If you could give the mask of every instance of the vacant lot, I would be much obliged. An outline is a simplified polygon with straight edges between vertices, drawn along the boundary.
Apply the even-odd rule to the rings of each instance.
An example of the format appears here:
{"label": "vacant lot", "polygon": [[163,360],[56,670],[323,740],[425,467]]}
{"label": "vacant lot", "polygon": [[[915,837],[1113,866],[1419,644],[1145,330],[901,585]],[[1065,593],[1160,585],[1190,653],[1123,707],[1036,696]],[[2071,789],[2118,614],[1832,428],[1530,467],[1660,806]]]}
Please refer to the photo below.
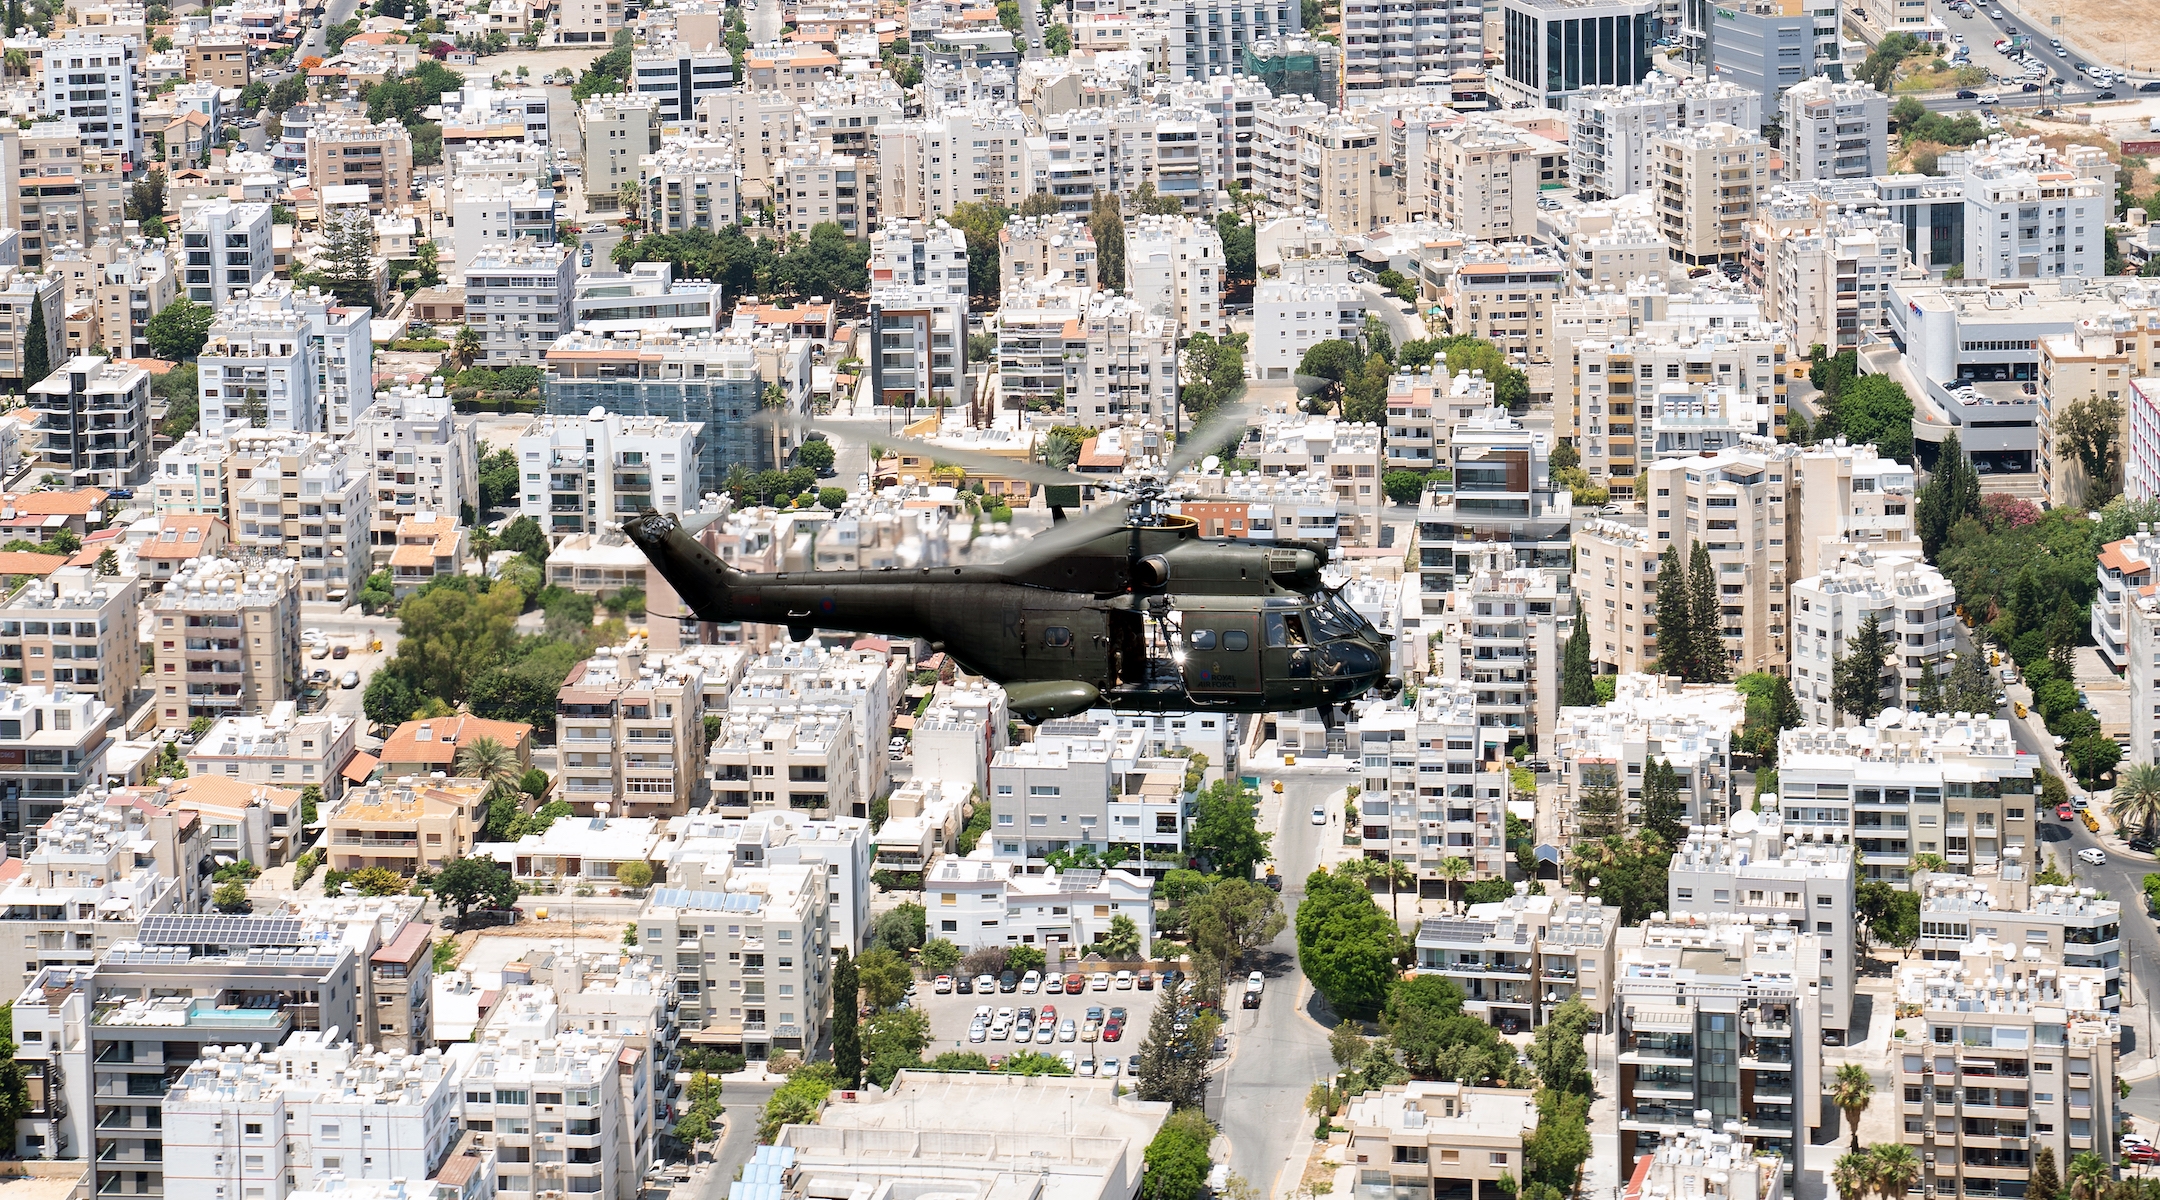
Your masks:
{"label": "vacant lot", "polygon": [[[2154,10],[2150,0],[2015,0],[2015,14],[2036,21],[2043,30],[2055,29],[2071,49],[2091,55],[2108,64],[2141,74],[2160,74],[2160,23],[2153,20]],[[2059,16],[2061,25],[2050,25]]]}

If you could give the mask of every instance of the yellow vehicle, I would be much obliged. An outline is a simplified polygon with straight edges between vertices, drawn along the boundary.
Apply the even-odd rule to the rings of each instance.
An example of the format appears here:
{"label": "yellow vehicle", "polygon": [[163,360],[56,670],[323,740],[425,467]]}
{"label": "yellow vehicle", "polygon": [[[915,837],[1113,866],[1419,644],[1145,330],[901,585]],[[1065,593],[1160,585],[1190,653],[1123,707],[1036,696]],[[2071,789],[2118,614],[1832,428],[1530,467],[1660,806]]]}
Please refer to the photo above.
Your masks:
{"label": "yellow vehicle", "polygon": [[1284,790],[1283,783],[1279,780],[1273,781],[1272,789],[1275,794],[1282,794]]}
{"label": "yellow vehicle", "polygon": [[2090,832],[2097,833],[2100,828],[2096,818],[2089,808],[2079,813],[2081,821]]}
{"label": "yellow vehicle", "polygon": [[2021,702],[2013,702],[2013,707],[2016,717],[2023,718],[2027,716],[2027,707]]}
{"label": "yellow vehicle", "polygon": [[1284,757],[1284,763],[1287,767],[1296,765],[1296,756],[1291,754],[1286,754]]}

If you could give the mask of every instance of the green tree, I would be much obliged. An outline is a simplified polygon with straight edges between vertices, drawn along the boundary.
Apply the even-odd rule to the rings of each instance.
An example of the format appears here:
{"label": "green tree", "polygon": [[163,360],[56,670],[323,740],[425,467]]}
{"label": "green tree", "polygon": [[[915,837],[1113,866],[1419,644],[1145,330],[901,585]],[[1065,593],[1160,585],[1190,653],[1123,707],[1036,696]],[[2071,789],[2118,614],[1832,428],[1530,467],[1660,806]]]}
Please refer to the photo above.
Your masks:
{"label": "green tree", "polygon": [[971,297],[994,308],[1001,296],[999,236],[1009,215],[1009,209],[993,202],[964,202],[955,205],[947,219],[949,224],[963,233],[968,251],[969,288]]}
{"label": "green tree", "polygon": [[195,303],[183,296],[177,299],[151,317],[144,328],[144,337],[156,357],[178,362],[197,358],[207,340],[215,315],[213,306]]}
{"label": "green tree", "polygon": [[823,439],[814,439],[805,442],[796,449],[796,464],[808,467],[822,476],[831,472],[835,459],[835,453],[830,442]]}
{"label": "green tree", "polygon": [[17,1059],[18,1047],[12,1032],[12,1002],[0,1007],[0,1124],[11,1136],[16,1123],[33,1109],[26,1069]]}
{"label": "green tree", "polygon": [[1299,960],[1309,980],[1338,1013],[1375,1013],[1385,998],[1402,938],[1398,926],[1376,905],[1367,887],[1319,868],[1307,878],[1304,898],[1295,913]]}
{"label": "green tree", "polygon": [[248,907],[249,900],[245,885],[237,881],[229,881],[218,886],[214,891],[213,904],[221,911],[227,913],[237,913]]}
{"label": "green tree", "polygon": [[770,1143],[784,1125],[814,1123],[825,1101],[836,1085],[837,1075],[830,1063],[809,1063],[793,1072],[786,1083],[779,1087],[768,1100],[760,1117],[758,1133],[761,1142]]}
{"label": "green tree", "polygon": [[923,904],[904,902],[873,919],[870,941],[872,949],[882,948],[903,956],[912,953],[923,944],[926,934],[926,914]]}
{"label": "green tree", "polygon": [[2123,402],[2112,394],[2103,398],[2096,392],[2086,397],[2070,401],[2055,414],[2053,424],[2057,434],[2083,472],[2084,483],[2082,505],[2089,509],[2102,507],[2121,490],[2119,441],[2125,410]]}
{"label": "green tree", "polygon": [[1855,909],[1867,943],[1901,947],[1911,945],[1919,936],[1919,896],[1915,893],[1878,880],[1864,880],[1855,885]]}
{"label": "green tree", "polygon": [[1522,1139],[1526,1181],[1553,1189],[1554,1196],[1568,1196],[1576,1193],[1582,1163],[1587,1159],[1591,1148],[1588,1115],[1589,1096],[1581,1093],[1555,1090],[1549,1087],[1538,1090],[1536,1101],[1539,1111],[1538,1130]]}
{"label": "green tree", "polygon": [[1267,887],[1245,878],[1226,878],[1185,902],[1183,916],[1190,942],[1196,990],[1203,996],[1218,995],[1223,982],[1252,950],[1273,940],[1286,924],[1278,894]]}
{"label": "green tree", "polygon": [[1730,680],[1730,660],[1723,643],[1723,619],[1717,570],[1710,558],[1707,546],[1699,541],[1692,544],[1687,589],[1690,634],[1693,645],[1694,673],[1688,677],[1688,682],[1707,683],[1722,683]]}
{"label": "green tree", "polygon": [[1218,873],[1234,879],[1250,879],[1256,867],[1272,858],[1269,847],[1274,834],[1258,829],[1251,796],[1235,779],[1222,779],[1199,794],[1188,843],[1191,850]]}
{"label": "green tree", "polygon": [[1418,503],[1427,485],[1427,476],[1422,472],[1406,469],[1393,469],[1385,472],[1382,479],[1383,491],[1391,503],[1399,505],[1413,505]]}
{"label": "green tree", "polygon": [[833,980],[832,1050],[834,1068],[841,1087],[851,1089],[859,1087],[862,1067],[862,1051],[858,1025],[858,971],[849,950],[844,945],[837,952]]}
{"label": "green tree", "polygon": [[1107,957],[1115,961],[1124,961],[1136,958],[1140,952],[1140,937],[1137,924],[1128,916],[1120,912],[1112,917],[1107,931],[1094,945]]}
{"label": "green tree", "polygon": [[493,737],[482,735],[460,746],[453,762],[453,770],[459,778],[477,779],[497,789],[514,790],[526,769],[516,751]]}
{"label": "green tree", "polygon": [[912,979],[912,972],[896,953],[889,949],[872,949],[864,952],[856,961],[858,984],[862,995],[873,1010],[881,1011],[899,1003]]}
{"label": "green tree", "polygon": [[375,280],[372,264],[375,246],[374,218],[365,207],[355,206],[332,210],[322,221],[323,245],[317,260],[320,268],[304,280],[332,293],[346,306],[372,308],[376,305]]}
{"label": "green tree", "polygon": [[923,945],[919,957],[924,969],[932,974],[949,974],[957,967],[962,957],[961,950],[950,940],[942,937],[929,940]]}
{"label": "green tree", "polygon": [[1845,1063],[1835,1073],[1831,1098],[1844,1117],[1850,1135],[1849,1144],[1852,1154],[1860,1151],[1859,1123],[1874,1094],[1874,1084],[1866,1067],[1856,1063]]}
{"label": "green tree", "polygon": [[1201,1195],[1212,1164],[1208,1154],[1208,1143],[1166,1123],[1150,1142],[1144,1153],[1145,1168],[1141,1183],[1142,1200],[1196,1200]]}
{"label": "green tree", "polygon": [[1346,384],[1363,370],[1366,357],[1355,342],[1337,339],[1319,341],[1308,348],[1301,357],[1296,373],[1329,380],[1338,384]]}
{"label": "green tree", "polygon": [[812,227],[807,239],[783,256],[780,265],[781,278],[797,296],[817,295],[831,296],[860,294],[868,290],[869,242],[850,239],[838,223],[822,222]]}
{"label": "green tree", "polygon": [[1123,213],[1116,194],[1098,190],[1092,197],[1089,218],[1090,232],[1096,243],[1098,287],[1115,292],[1125,288],[1125,229]]}
{"label": "green tree", "polygon": [[1495,400],[1501,406],[1513,410],[1522,408],[1529,403],[1529,388],[1526,373],[1509,362],[1505,353],[1489,341],[1466,335],[1437,339],[1436,353],[1445,356],[1447,370],[1452,375],[1479,370],[1493,386]]}
{"label": "green tree", "polygon": [[1528,1055],[1544,1087],[1587,1096],[1593,1091],[1584,1040],[1598,1025],[1598,1016],[1578,997],[1571,997],[1552,1011],[1547,1020],[1534,1034]]}
{"label": "green tree", "polygon": [[1655,583],[1655,608],[1657,652],[1656,670],[1659,675],[1692,678],[1696,673],[1696,648],[1689,601],[1688,576],[1677,545],[1668,544],[1662,553]]}
{"label": "green tree", "polygon": [[1256,282],[1256,235],[1254,227],[1249,221],[1241,220],[1235,211],[1225,211],[1217,215],[1216,224],[1224,245],[1224,274],[1227,287],[1250,286]]}
{"label": "green tree", "polygon": [[1911,430],[1914,408],[1911,399],[1902,386],[1887,376],[1871,375],[1856,379],[1836,401],[1836,418],[1842,434],[1853,443],[1872,443],[1885,458],[1910,461],[1913,451]]}
{"label": "green tree", "polygon": [[1882,684],[1883,668],[1890,655],[1888,636],[1883,633],[1875,615],[1871,612],[1862,622],[1858,631],[1848,639],[1845,654],[1837,659],[1833,666],[1832,702],[1834,710],[1850,717],[1858,724],[1878,715],[1882,708]]}
{"label": "green tree", "polygon": [[502,907],[513,905],[520,892],[511,872],[490,859],[463,857],[451,860],[430,879],[429,888],[440,905],[455,907],[461,922],[474,906],[486,904]]}
{"label": "green tree", "polygon": [[633,890],[642,890],[651,884],[654,876],[653,869],[648,863],[640,861],[630,861],[622,864],[617,868],[616,881],[623,887]]}
{"label": "green tree", "polygon": [[1595,671],[1590,652],[1591,644],[1585,607],[1578,603],[1572,632],[1565,646],[1562,660],[1559,703],[1563,706],[1583,707],[1595,705]]}
{"label": "green tree", "polygon": [[882,1088],[889,1087],[900,1070],[920,1065],[922,1051],[928,1043],[931,1031],[928,1015],[921,1010],[912,1008],[876,1012],[862,1025],[861,1036],[865,1080]]}
{"label": "green tree", "polygon": [[1659,837],[1669,845],[1677,846],[1686,835],[1687,821],[1685,805],[1679,794],[1679,775],[1666,759],[1655,759],[1644,774],[1642,809],[1644,831]]}
{"label": "green tree", "polygon": [[364,896],[383,897],[408,894],[411,882],[396,872],[384,867],[366,867],[352,873],[348,879]]}
{"label": "green tree", "polygon": [[378,726],[395,726],[410,719],[418,706],[412,691],[396,673],[379,669],[371,679],[363,695],[363,712],[371,723]]}
{"label": "green tree", "polygon": [[2036,1149],[2032,1159],[2031,1172],[2027,1180],[2026,1195],[2027,1200],[2061,1200],[2061,1184],[2052,1148],[2044,1145]]}
{"label": "green tree", "polygon": [[1586,838],[1602,838],[1621,834],[1627,826],[1625,808],[1619,785],[1616,767],[1610,763],[1589,762],[1578,766],[1581,772],[1577,803],[1577,835]]}
{"label": "green tree", "polygon": [[1139,1064],[1136,1074],[1136,1092],[1141,1101],[1166,1102],[1176,1107],[1194,1107],[1202,1103],[1206,1080],[1206,1066],[1211,1048],[1199,1045],[1190,1024],[1181,1020],[1177,1004],[1158,1003],[1153,1007],[1148,1034],[1139,1049]]}

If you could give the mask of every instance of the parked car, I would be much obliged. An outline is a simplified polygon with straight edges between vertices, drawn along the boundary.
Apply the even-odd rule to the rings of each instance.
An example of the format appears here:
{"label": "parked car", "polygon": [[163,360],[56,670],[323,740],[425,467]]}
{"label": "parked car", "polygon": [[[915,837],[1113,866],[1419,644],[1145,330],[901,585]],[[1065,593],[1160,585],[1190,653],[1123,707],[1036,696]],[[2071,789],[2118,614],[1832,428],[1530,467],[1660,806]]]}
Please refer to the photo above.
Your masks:
{"label": "parked car", "polygon": [[1044,994],[1064,994],[1063,976],[1051,975],[1043,984],[1041,989]]}
{"label": "parked car", "polygon": [[1114,980],[1114,985],[1117,990],[1131,990],[1134,985],[1134,973],[1130,970],[1121,970],[1116,973]]}
{"label": "parked car", "polygon": [[2076,816],[2075,810],[2072,805],[2066,803],[2057,806],[2056,815],[2058,820],[2066,822],[2074,820]]}
{"label": "parked car", "polygon": [[2096,847],[2088,847],[2078,852],[2076,856],[2080,861],[2093,865],[2104,865],[2107,861],[2106,851]]}
{"label": "parked car", "polygon": [[1087,985],[1086,976],[1078,972],[1068,973],[1064,978],[1064,990],[1067,995],[1079,995],[1084,993]]}
{"label": "parked car", "polygon": [[998,979],[998,991],[1005,993],[1011,993],[1017,991],[1018,985],[1018,977],[1016,973],[1010,970],[1005,970]]}
{"label": "parked car", "polygon": [[1110,989],[1111,983],[1111,975],[1107,972],[1093,972],[1089,978],[1088,985],[1092,991],[1105,991]]}
{"label": "parked car", "polygon": [[2140,84],[2137,90],[2141,92],[2160,92],[2160,80],[2151,80]]}
{"label": "parked car", "polygon": [[994,994],[997,989],[997,979],[989,974],[982,974],[975,977],[973,981],[974,990],[979,993],[986,994]]}
{"label": "parked car", "polygon": [[956,994],[970,995],[975,993],[975,981],[967,976],[957,977],[955,984],[955,990]]}
{"label": "parked car", "polygon": [[341,644],[333,646],[332,651],[332,658],[335,660],[345,660],[349,655],[351,649],[347,646]]}
{"label": "parked car", "polygon": [[342,689],[349,690],[359,687],[361,681],[359,673],[348,669],[339,680],[339,685]]}
{"label": "parked car", "polygon": [[1138,974],[1135,981],[1137,989],[1141,991],[1153,991],[1155,984],[1155,977],[1152,970],[1143,969]]}
{"label": "parked car", "polygon": [[1039,992],[1043,984],[1042,973],[1038,970],[1029,970],[1022,978],[1020,990],[1024,994],[1035,994]]}

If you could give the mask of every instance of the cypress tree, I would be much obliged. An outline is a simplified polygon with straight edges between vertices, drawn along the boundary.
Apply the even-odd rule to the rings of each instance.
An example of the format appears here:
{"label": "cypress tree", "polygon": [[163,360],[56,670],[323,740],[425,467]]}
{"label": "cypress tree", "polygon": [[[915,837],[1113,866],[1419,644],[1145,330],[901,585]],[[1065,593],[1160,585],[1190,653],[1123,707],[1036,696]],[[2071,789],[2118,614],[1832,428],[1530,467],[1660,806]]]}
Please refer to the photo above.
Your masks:
{"label": "cypress tree", "polygon": [[1692,548],[1687,589],[1690,627],[1693,643],[1694,672],[1689,678],[1689,682],[1722,683],[1730,680],[1730,665],[1722,643],[1722,618],[1719,587],[1716,571],[1705,544],[1696,541]]}
{"label": "cypress tree", "polygon": [[2025,1192],[2026,1200],[2060,1200],[2060,1181],[2053,1152],[2050,1147],[2042,1146],[2035,1152]]}
{"label": "cypress tree", "polygon": [[22,360],[24,390],[44,380],[51,372],[47,327],[41,298],[33,298],[32,315],[25,337]]}
{"label": "cypress tree", "polygon": [[839,950],[834,970],[832,1040],[835,1071],[839,1087],[850,1090],[859,1087],[862,1067],[860,1035],[858,1024],[858,982],[857,969],[848,948],[842,946]]}
{"label": "cypress tree", "polygon": [[1686,572],[1676,546],[1669,544],[1663,552],[1655,585],[1658,654],[1655,667],[1659,674],[1691,677],[1693,669],[1694,639],[1691,625]]}
{"label": "cypress tree", "polygon": [[1562,706],[1592,706],[1596,704],[1596,695],[1590,651],[1590,638],[1585,610],[1578,603],[1573,630],[1565,646],[1562,664],[1560,702]]}
{"label": "cypress tree", "polygon": [[1924,662],[1922,676],[1917,685],[1913,696],[1907,699],[1907,706],[1917,711],[1929,713],[1939,713],[1944,711],[1944,690],[1943,681],[1937,669],[1938,659],[1930,655]]}
{"label": "cypress tree", "polygon": [[1664,840],[1668,846],[1677,846],[1685,836],[1687,823],[1685,805],[1679,795],[1679,779],[1677,771],[1665,759],[1651,761],[1645,772],[1642,807],[1644,830]]}
{"label": "cypress tree", "polygon": [[1847,652],[1834,663],[1832,697],[1834,709],[1862,722],[1879,714],[1882,706],[1881,687],[1882,667],[1888,656],[1888,645],[1875,616],[1871,613],[1863,621],[1858,631],[1847,642]]}

